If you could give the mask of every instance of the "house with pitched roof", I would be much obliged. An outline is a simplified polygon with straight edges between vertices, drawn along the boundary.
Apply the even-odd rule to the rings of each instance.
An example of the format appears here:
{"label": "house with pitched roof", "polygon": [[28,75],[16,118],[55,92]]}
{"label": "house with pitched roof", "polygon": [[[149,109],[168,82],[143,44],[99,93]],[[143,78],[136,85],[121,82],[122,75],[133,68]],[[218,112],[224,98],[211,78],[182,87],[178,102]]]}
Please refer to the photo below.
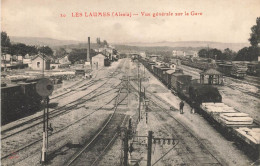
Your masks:
{"label": "house with pitched roof", "polygon": [[34,70],[43,70],[44,67],[44,70],[50,70],[50,68],[51,58],[48,56],[41,54],[39,54],[35,56],[32,59],[32,63],[31,68]]}

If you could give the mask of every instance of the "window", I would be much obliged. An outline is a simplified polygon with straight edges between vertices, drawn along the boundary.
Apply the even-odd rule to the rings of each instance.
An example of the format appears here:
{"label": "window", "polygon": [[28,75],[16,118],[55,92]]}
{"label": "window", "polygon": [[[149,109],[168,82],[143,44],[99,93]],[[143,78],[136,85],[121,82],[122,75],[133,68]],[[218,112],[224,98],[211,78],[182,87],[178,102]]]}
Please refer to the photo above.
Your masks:
{"label": "window", "polygon": [[37,62],[37,68],[40,68],[40,62]]}

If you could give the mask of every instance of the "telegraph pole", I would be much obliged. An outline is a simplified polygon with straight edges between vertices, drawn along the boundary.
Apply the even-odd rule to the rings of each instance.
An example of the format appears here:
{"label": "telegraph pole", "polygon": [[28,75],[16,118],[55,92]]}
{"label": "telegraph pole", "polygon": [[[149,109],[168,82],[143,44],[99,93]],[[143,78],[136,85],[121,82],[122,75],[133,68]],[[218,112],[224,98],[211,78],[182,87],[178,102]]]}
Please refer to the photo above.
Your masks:
{"label": "telegraph pole", "polygon": [[47,149],[48,147],[48,130],[49,130],[51,126],[49,128],[49,97],[46,97],[46,104],[47,110],[47,114],[46,118],[47,116],[46,121],[46,130],[47,132],[46,131],[47,137]]}
{"label": "telegraph pole", "polygon": [[42,55],[43,60],[42,65],[42,76],[44,79],[44,55]]}
{"label": "telegraph pole", "polygon": [[151,160],[152,146],[152,139],[153,135],[152,137],[153,133],[154,132],[150,131],[148,133],[148,146],[147,161],[147,166],[151,166]]}
{"label": "telegraph pole", "polygon": [[209,45],[206,46],[208,46],[207,48],[208,60],[209,58]]}
{"label": "telegraph pole", "polygon": [[46,111],[45,106],[46,108],[46,99],[44,98],[43,100],[44,104],[43,119],[43,139],[42,152],[41,159],[41,163],[45,163],[46,161],[46,155],[47,157],[46,153],[47,145],[46,140],[47,142],[46,137],[46,123],[45,118],[46,114],[45,116],[46,112],[44,111]]}
{"label": "telegraph pole", "polygon": [[138,57],[138,65],[137,63],[138,67],[138,74],[139,88],[139,105],[138,109],[139,113],[139,123],[141,119],[141,107],[140,109],[141,105],[141,81],[139,71],[140,66],[139,61],[139,55]]}
{"label": "telegraph pole", "polygon": [[123,164],[124,166],[128,166],[128,131],[129,130],[125,129],[125,133],[124,144],[124,160]]}
{"label": "telegraph pole", "polygon": [[144,70],[144,79],[145,77],[145,66],[143,64]]}

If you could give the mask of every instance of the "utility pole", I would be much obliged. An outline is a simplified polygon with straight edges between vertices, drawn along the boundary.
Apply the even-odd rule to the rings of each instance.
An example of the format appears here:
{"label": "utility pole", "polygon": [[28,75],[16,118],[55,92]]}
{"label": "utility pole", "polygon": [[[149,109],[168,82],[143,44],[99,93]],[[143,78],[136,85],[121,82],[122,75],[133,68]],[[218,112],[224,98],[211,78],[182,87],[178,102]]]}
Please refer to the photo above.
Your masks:
{"label": "utility pole", "polygon": [[151,166],[151,160],[152,146],[152,141],[153,133],[154,132],[150,131],[148,133],[148,146],[147,161],[147,166]]}
{"label": "utility pole", "polygon": [[124,160],[123,164],[124,166],[128,166],[128,131],[129,130],[125,129],[125,133],[124,144]]}
{"label": "utility pole", "polygon": [[[46,99],[48,98],[44,97],[43,98],[44,107],[43,114],[43,141],[42,150],[41,163],[45,163],[47,161],[46,156],[47,158],[47,139],[46,130],[47,132],[46,127],[46,122],[45,118],[46,114]],[[44,79],[44,55],[42,55],[42,60],[43,58],[42,65],[42,76]]]}
{"label": "utility pole", "polygon": [[139,88],[139,105],[138,109],[139,113],[139,123],[141,119],[141,107],[140,109],[141,105],[141,81],[139,71],[140,66],[139,59],[139,55],[138,57],[138,64],[137,62],[138,68],[138,74]]}
{"label": "utility pole", "polygon": [[47,149],[47,145],[46,140],[47,142],[46,137],[46,124],[45,117],[46,111],[45,113],[46,109],[45,110],[46,102],[46,98],[43,99],[44,104],[43,119],[43,139],[42,152],[41,159],[41,163],[45,163],[46,161],[46,157],[47,157],[46,153]]}
{"label": "utility pole", "polygon": [[129,81],[129,76],[127,74],[127,93],[128,91],[127,98],[127,103],[129,107],[129,92],[130,94],[129,85],[130,79]]}
{"label": "utility pole", "polygon": [[207,48],[208,60],[209,58],[209,45],[206,46],[208,46]]}
{"label": "utility pole", "polygon": [[47,143],[46,142],[47,145],[47,149],[48,147],[48,131],[51,130],[52,130],[50,125],[50,128],[49,125],[49,97],[46,97],[46,104],[47,110],[47,114],[46,118],[47,116],[46,121],[46,127],[47,141],[46,139]]}
{"label": "utility pole", "polygon": [[145,66],[143,64],[144,70],[144,76],[143,76],[145,79]]}
{"label": "utility pole", "polygon": [[44,55],[42,55],[43,60],[42,65],[42,77],[44,77]]}
{"label": "utility pole", "polygon": [[6,58],[6,53],[4,56],[4,64],[5,66],[4,71],[7,71]]}
{"label": "utility pole", "polygon": [[141,83],[141,77],[139,83],[140,83],[139,86],[140,87],[139,94],[139,122],[141,118],[141,101],[142,97],[141,94],[142,96]]}
{"label": "utility pole", "polygon": [[146,98],[146,88],[144,86],[144,101]]}

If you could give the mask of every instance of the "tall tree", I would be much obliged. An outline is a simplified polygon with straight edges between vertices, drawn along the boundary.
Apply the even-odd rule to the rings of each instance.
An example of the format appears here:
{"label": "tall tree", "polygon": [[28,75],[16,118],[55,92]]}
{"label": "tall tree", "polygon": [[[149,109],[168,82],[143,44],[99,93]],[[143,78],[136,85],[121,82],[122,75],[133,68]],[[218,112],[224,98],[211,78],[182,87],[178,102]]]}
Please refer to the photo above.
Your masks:
{"label": "tall tree", "polygon": [[9,53],[13,55],[19,55],[26,56],[24,55],[28,54],[32,55],[37,54],[37,50],[36,47],[32,46],[28,46],[22,43],[17,43],[19,44],[15,44],[11,45],[10,50],[9,48]]}
{"label": "tall tree", "polygon": [[235,57],[236,53],[230,49],[228,48],[224,49],[224,50],[222,59],[225,60],[231,60]]}
{"label": "tall tree", "polygon": [[87,55],[87,49],[73,49],[70,53],[68,57],[69,61],[73,64],[76,62],[82,62],[82,64],[84,60],[85,62]]}
{"label": "tall tree", "polygon": [[251,30],[252,32],[250,35],[250,36],[249,40],[251,44],[253,47],[257,47],[259,45],[260,41],[260,17],[257,17],[256,21],[256,25],[252,26]]}
{"label": "tall tree", "polygon": [[98,45],[102,44],[101,43],[101,42],[100,38],[97,38],[96,40]]}
{"label": "tall tree", "polygon": [[218,59],[222,59],[221,60],[223,59],[223,55],[221,51],[222,50],[219,50],[215,48],[214,49],[210,49],[209,52],[209,57],[207,58],[216,59],[214,58]]}
{"label": "tall tree", "polygon": [[204,58],[208,57],[208,51],[206,49],[202,49],[198,52],[198,56]]}
{"label": "tall tree", "polygon": [[103,42],[104,46],[108,46],[108,43],[105,39]]}
{"label": "tall tree", "polygon": [[56,58],[60,58],[66,55],[67,53],[65,49],[61,47],[62,48],[59,48],[56,52]]}
{"label": "tall tree", "polygon": [[39,52],[49,56],[53,56],[53,52],[51,48],[47,46],[45,46],[38,48],[38,50]]}
{"label": "tall tree", "polygon": [[1,32],[1,46],[4,47],[10,47],[11,45],[10,39],[6,32]]}
{"label": "tall tree", "polygon": [[258,57],[259,54],[260,56],[260,48],[258,47],[254,47],[250,46],[252,47],[245,47],[238,51],[237,55],[234,60],[239,61],[257,61]]}

